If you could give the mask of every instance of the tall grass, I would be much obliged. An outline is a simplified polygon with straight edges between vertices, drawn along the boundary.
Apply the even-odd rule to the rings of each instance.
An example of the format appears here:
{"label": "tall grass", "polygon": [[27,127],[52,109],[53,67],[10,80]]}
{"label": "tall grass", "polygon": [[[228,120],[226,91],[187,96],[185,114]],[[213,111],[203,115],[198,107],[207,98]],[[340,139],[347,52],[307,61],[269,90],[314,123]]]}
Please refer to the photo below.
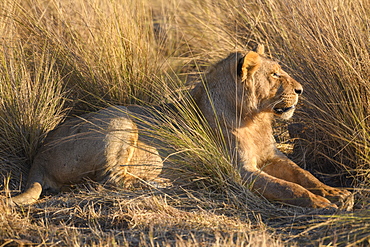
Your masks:
{"label": "tall grass", "polygon": [[[11,188],[19,187],[21,175],[26,176],[29,165],[45,135],[65,118],[111,104],[157,104],[165,102],[173,103],[176,110],[163,117],[166,125],[157,130],[176,153],[181,175],[197,187],[200,199],[187,192],[172,202],[172,206],[196,208],[195,203],[203,210],[237,217],[246,221],[250,218],[291,215],[292,209],[282,209],[255,197],[241,185],[240,179],[231,164],[227,151],[197,115],[197,110],[183,91],[209,65],[235,50],[253,47],[256,42],[265,44],[271,55],[284,63],[284,68],[304,85],[304,104],[296,118],[310,131],[302,153],[311,156],[300,163],[311,169],[345,174],[345,180],[350,174],[353,187],[364,189],[369,188],[370,78],[370,48],[368,35],[370,31],[370,6],[367,0],[340,1],[256,0],[201,0],[140,0],[134,1],[100,0],[85,1],[73,0],[5,0],[0,2],[0,171],[2,175],[12,174]],[[90,243],[115,241],[120,233],[115,232],[115,237],[107,236],[104,231],[115,231],[115,226],[103,227],[105,220],[117,220],[100,216],[94,217],[92,212],[82,216],[77,213],[80,209],[78,204],[73,210],[74,218],[65,224],[70,224],[62,234],[59,227],[58,211],[50,222],[46,221],[58,234],[51,236],[32,223],[21,220],[13,221],[17,226],[29,224],[40,233],[39,240],[79,245],[85,242],[77,236],[82,231],[93,232],[95,237]],[[114,217],[135,214],[135,208],[121,207],[123,202],[130,204],[132,200],[114,199],[116,204],[107,206],[98,204],[103,200],[96,192],[92,199],[86,195],[82,198],[105,209],[114,207]],[[368,231],[368,219],[361,215],[351,218],[359,231],[349,238],[354,243]],[[204,230],[211,221],[194,224],[188,213],[179,219],[186,219],[183,228],[198,227],[197,231],[215,236],[214,231]],[[340,232],[341,239],[346,239],[346,230],[338,226],[349,220],[347,216],[340,217],[324,226]],[[147,235],[141,237],[145,243],[156,241],[148,223],[140,223]],[[237,239],[242,247],[248,235],[236,235],[219,240],[230,243]],[[171,209],[153,209],[155,217],[170,214]],[[1,236],[21,238],[18,233],[0,232]],[[12,213],[7,212],[4,222],[12,224]],[[139,227],[134,224],[128,228],[137,234]],[[149,205],[140,207],[142,217],[153,214],[142,213]],[[360,204],[365,208],[368,201],[366,195]],[[202,243],[195,233],[194,245]],[[216,205],[210,202],[215,198],[223,201]],[[316,230],[316,220],[309,224]],[[170,224],[175,230],[179,221]],[[171,230],[158,223],[160,229]],[[154,229],[155,236],[164,236]],[[333,167],[337,168],[327,170],[323,165]],[[223,225],[222,233],[229,233]],[[78,228],[86,223],[89,228]],[[85,222],[79,218],[89,217]],[[32,211],[32,217],[39,215]],[[249,229],[243,226],[241,232]],[[231,224],[239,224],[237,219]],[[194,200],[188,203],[189,196]]]}
{"label": "tall grass", "polygon": [[35,47],[42,41],[52,44],[51,52],[59,55],[62,75],[66,77],[64,81],[72,87],[74,91],[79,91],[78,100],[86,97],[92,101],[91,95],[115,103],[134,103],[136,98],[147,101],[151,100],[149,94],[152,84],[159,79],[167,60],[162,58],[159,47],[161,46],[161,37],[155,38],[153,30],[154,22],[150,11],[145,5],[146,1],[133,1],[123,4],[118,1],[91,1],[87,2],[79,1],[35,1],[20,1],[20,12],[14,17],[20,24],[21,31],[33,41]]}
{"label": "tall grass", "polygon": [[[4,25],[0,31],[2,37],[0,59],[0,90],[1,94],[0,107],[0,148],[2,164],[1,170],[5,172],[8,168],[15,175],[19,175],[19,169],[23,169],[27,167],[28,162],[34,155],[40,141],[45,137],[45,133],[53,129],[63,117],[65,111],[64,106],[64,96],[62,78],[56,67],[56,57],[48,52],[48,44],[40,44],[42,52],[36,52],[34,48],[28,45],[26,41],[26,37],[20,37],[17,32],[14,20],[5,17],[3,12],[2,16]],[[8,10],[4,7],[12,7],[10,5],[2,6],[2,10]]]}
{"label": "tall grass", "polygon": [[46,133],[52,129],[62,120],[65,109],[70,109],[72,113],[89,110],[107,104],[123,104],[134,103],[138,100],[151,102],[155,84],[162,80],[162,72],[166,66],[166,61],[162,56],[159,47],[161,43],[160,37],[154,37],[152,16],[144,1],[135,1],[125,4],[114,1],[47,1],[31,0],[29,1],[3,1],[1,6],[2,48],[1,59],[2,93],[2,139],[1,150],[5,160],[10,154],[14,157],[24,158],[25,161],[31,161],[40,142]]}

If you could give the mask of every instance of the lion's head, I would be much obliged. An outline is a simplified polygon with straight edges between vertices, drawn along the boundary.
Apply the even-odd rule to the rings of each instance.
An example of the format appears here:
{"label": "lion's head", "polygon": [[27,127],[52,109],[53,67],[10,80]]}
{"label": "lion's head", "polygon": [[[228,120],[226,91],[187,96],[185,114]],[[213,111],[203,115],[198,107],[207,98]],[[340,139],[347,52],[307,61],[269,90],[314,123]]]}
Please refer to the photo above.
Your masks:
{"label": "lion's head", "polygon": [[301,85],[286,73],[277,62],[264,56],[263,46],[259,46],[256,51],[242,52],[236,52],[232,53],[226,58],[212,66],[206,75],[204,82],[197,85],[192,92],[194,99],[208,121],[213,127],[217,126],[214,116],[220,116],[216,119],[222,119],[225,124],[229,126],[236,126],[240,124],[242,119],[248,121],[248,119],[253,121],[255,114],[264,113],[272,113],[277,116],[286,119],[290,118],[293,114],[299,97],[303,90]]}
{"label": "lion's head", "polygon": [[240,53],[237,53],[238,61],[237,68],[238,82],[242,84],[250,99],[243,99],[248,101],[250,100],[254,101],[255,105],[259,112],[272,112],[277,116],[286,119],[290,118],[293,114],[298,101],[298,97],[302,94],[303,90],[301,85],[287,74],[276,61],[264,57],[264,50],[263,46],[259,46],[256,51],[251,51],[244,55]]}

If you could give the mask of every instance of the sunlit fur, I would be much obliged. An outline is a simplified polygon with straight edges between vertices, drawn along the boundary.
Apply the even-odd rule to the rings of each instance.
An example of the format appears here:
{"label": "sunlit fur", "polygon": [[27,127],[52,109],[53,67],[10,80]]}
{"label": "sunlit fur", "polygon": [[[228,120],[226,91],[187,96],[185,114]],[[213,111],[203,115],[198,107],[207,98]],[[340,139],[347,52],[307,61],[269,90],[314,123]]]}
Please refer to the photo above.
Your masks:
{"label": "sunlit fur", "polygon": [[246,184],[258,193],[269,199],[306,207],[323,208],[335,208],[342,205],[342,200],[350,195],[348,191],[332,188],[322,183],[306,170],[302,169],[280,152],[276,147],[272,131],[272,121],[274,116],[287,119],[292,116],[298,101],[298,97],[303,91],[302,86],[285,72],[276,61],[266,58],[263,53],[263,48],[259,47],[257,51],[241,52],[232,53],[225,59],[214,65],[206,76],[204,83],[200,83],[193,91],[194,99],[212,128],[216,131],[221,131],[227,141],[231,153],[234,158],[234,163]]}

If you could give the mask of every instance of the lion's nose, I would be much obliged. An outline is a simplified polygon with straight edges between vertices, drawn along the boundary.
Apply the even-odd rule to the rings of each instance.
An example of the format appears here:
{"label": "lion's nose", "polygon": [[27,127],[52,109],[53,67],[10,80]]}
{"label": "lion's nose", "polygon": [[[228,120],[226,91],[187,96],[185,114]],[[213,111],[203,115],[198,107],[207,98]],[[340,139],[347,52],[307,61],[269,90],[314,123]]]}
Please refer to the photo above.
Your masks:
{"label": "lion's nose", "polygon": [[294,90],[297,95],[301,95],[303,93],[303,89],[301,88],[296,88],[298,89],[294,89]]}

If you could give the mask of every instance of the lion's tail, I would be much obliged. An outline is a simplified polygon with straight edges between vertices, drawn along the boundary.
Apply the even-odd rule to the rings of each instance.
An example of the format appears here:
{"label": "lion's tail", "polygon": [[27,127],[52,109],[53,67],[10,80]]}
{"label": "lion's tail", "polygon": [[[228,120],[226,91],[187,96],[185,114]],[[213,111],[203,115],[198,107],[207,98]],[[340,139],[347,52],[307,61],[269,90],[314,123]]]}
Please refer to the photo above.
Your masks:
{"label": "lion's tail", "polygon": [[11,202],[17,205],[26,205],[31,204],[37,201],[39,198],[41,194],[42,190],[42,185],[38,182],[34,182],[30,184],[26,190],[26,191],[10,199]]}
{"label": "lion's tail", "polygon": [[24,192],[14,197],[10,198],[10,200],[9,200],[11,204],[22,205],[26,205],[31,204],[37,201],[39,198],[42,192],[45,183],[44,176],[44,171],[41,166],[37,164],[33,164],[31,167],[27,181],[27,183],[26,188]]}

